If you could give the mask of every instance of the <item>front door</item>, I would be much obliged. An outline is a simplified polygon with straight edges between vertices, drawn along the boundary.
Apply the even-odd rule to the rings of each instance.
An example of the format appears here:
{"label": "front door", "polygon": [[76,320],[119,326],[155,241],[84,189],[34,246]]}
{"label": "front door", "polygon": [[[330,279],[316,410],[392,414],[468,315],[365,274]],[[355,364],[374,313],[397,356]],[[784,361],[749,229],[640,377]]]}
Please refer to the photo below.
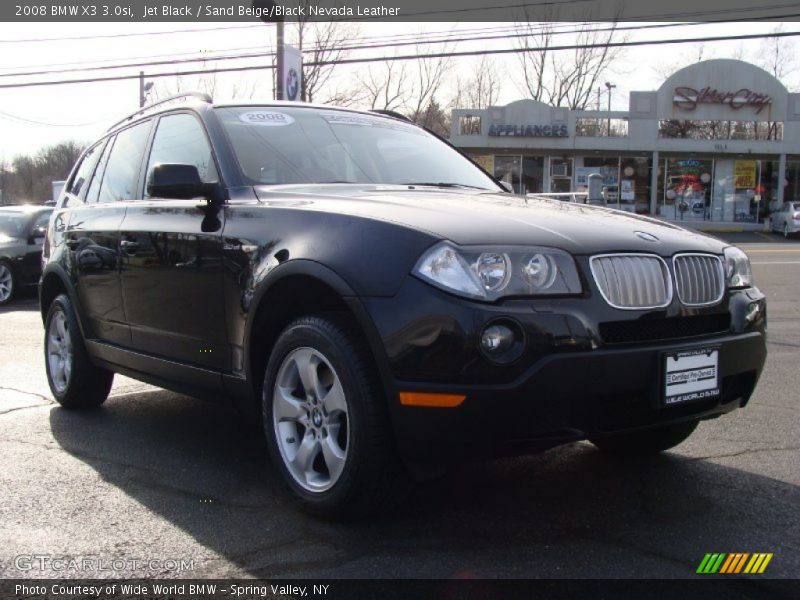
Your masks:
{"label": "front door", "polygon": [[[227,338],[223,299],[222,230],[221,215],[210,215],[202,199],[186,200],[166,198],[149,198],[145,188],[144,199],[128,203],[120,234],[120,245],[122,257],[121,280],[126,320],[131,329],[132,345],[135,350],[182,363],[220,370],[230,369],[230,353]],[[217,180],[217,173],[208,139],[201,123],[194,114],[181,112],[160,117],[157,125],[147,166],[145,181],[156,164],[183,164],[196,166],[203,181]]]}

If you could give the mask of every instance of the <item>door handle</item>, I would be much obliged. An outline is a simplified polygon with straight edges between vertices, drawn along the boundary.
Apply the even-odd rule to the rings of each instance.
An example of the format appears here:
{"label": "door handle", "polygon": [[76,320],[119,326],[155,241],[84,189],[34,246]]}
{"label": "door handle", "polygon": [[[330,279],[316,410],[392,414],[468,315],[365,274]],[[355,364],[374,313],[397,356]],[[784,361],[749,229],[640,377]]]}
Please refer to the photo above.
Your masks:
{"label": "door handle", "polygon": [[135,253],[139,247],[139,243],[135,241],[123,240],[120,243],[121,249],[127,253]]}
{"label": "door handle", "polygon": [[76,250],[79,246],[79,240],[73,238],[65,240],[65,245],[71,250]]}

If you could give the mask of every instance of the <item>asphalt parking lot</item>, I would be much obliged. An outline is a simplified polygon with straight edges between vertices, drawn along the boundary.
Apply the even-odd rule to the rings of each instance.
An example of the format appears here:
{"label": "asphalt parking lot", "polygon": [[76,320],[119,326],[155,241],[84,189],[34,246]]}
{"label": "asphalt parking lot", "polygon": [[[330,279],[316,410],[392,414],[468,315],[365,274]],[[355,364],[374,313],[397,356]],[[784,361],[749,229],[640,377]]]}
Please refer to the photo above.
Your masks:
{"label": "asphalt parking lot", "polygon": [[[759,386],[747,409],[701,425],[690,440],[654,460],[609,460],[587,443],[577,443],[531,457],[493,461],[462,467],[438,482],[418,487],[397,511],[370,521],[344,524],[320,522],[297,513],[280,488],[277,474],[268,463],[258,435],[243,427],[235,412],[227,407],[196,400],[118,377],[111,397],[99,411],[69,412],[54,406],[45,379],[42,354],[42,327],[33,293],[0,311],[0,577],[162,576],[167,577],[628,577],[691,578],[706,552],[774,552],[764,577],[796,578],[800,572],[800,359],[800,242],[786,243],[774,236],[743,246],[753,260],[756,282],[769,297],[769,358]],[[19,555],[150,562],[144,571],[131,566],[94,573],[55,568],[53,564],[20,560]],[[187,570],[170,569],[171,561],[185,561]]]}

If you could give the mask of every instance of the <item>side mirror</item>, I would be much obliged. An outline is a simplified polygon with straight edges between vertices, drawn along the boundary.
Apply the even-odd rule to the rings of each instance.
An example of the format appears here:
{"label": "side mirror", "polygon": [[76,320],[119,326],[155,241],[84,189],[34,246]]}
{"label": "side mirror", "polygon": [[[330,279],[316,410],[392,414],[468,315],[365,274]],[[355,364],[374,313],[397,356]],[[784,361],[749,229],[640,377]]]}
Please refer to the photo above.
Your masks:
{"label": "side mirror", "polygon": [[147,182],[147,192],[150,197],[161,198],[188,199],[201,198],[212,200],[216,199],[218,183],[202,183],[196,166],[181,164],[157,164],[149,174]]}

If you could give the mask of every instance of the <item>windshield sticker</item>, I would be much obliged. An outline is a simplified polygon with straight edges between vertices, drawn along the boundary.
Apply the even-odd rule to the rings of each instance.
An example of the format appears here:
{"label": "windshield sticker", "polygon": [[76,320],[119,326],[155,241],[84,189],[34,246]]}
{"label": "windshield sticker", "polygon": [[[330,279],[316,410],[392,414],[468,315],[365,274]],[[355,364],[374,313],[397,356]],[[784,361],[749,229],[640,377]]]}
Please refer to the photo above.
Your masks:
{"label": "windshield sticker", "polygon": [[363,115],[342,114],[332,113],[324,113],[320,115],[325,121],[332,125],[349,125],[373,127],[388,129],[410,133],[422,133],[417,128],[412,125],[408,125],[387,119],[379,118],[375,118]]}
{"label": "windshield sticker", "polygon": [[246,123],[264,126],[286,126],[294,123],[294,118],[287,114],[279,112],[263,110],[249,111],[239,115],[239,119]]}

